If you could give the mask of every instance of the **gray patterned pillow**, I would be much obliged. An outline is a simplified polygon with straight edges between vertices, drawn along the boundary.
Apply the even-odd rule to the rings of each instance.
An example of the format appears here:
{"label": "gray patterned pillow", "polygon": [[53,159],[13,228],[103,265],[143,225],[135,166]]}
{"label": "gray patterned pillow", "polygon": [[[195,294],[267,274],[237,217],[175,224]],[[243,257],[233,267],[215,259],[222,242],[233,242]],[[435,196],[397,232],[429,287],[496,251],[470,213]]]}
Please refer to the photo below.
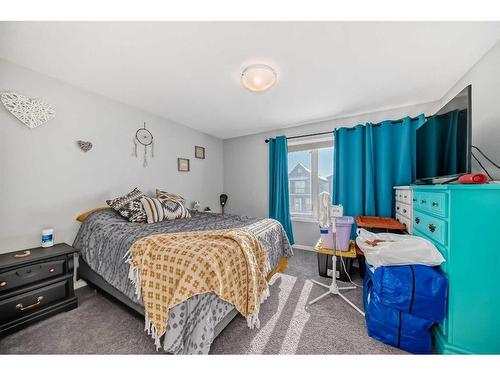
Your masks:
{"label": "gray patterned pillow", "polygon": [[140,200],[144,195],[137,187],[134,190],[125,195],[111,200],[107,200],[106,202],[109,206],[115,210],[122,216],[132,222],[145,222],[147,218],[146,213]]}
{"label": "gray patterned pillow", "polygon": [[159,199],[163,206],[164,210],[165,220],[170,220],[182,218],[190,218],[191,216],[187,208],[179,201],[175,200],[163,199]]}

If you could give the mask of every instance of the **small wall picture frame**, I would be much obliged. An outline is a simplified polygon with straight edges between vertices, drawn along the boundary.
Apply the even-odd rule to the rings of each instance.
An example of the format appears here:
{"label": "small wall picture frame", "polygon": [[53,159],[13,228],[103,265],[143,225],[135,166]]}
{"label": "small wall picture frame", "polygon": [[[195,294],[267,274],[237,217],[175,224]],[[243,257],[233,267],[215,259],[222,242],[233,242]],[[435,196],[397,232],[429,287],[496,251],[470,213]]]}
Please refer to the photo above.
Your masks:
{"label": "small wall picture frame", "polygon": [[190,160],[186,158],[178,158],[178,171],[183,172],[189,172],[190,170]]}
{"label": "small wall picture frame", "polygon": [[201,146],[195,146],[195,157],[199,159],[205,159],[205,148]]}

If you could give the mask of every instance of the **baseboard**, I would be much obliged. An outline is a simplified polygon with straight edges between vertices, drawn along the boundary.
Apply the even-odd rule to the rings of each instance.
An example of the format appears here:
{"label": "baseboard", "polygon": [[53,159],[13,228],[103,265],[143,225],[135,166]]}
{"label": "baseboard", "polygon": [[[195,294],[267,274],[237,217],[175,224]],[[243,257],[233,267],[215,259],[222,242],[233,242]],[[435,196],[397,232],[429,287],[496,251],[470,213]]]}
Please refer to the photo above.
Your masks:
{"label": "baseboard", "polygon": [[304,250],[309,251],[315,251],[314,248],[314,247],[306,245],[299,245],[295,244],[291,247],[294,249]]}
{"label": "baseboard", "polygon": [[77,280],[74,284],[74,289],[78,289],[84,287],[88,285],[83,279],[79,279],[81,280]]}

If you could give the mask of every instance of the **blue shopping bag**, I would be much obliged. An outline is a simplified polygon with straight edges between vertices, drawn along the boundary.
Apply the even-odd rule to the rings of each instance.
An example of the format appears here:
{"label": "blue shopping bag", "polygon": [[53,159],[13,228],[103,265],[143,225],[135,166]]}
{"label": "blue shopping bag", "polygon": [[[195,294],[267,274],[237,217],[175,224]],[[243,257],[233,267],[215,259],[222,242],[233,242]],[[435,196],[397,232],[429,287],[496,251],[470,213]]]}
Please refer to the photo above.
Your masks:
{"label": "blue shopping bag", "polygon": [[402,349],[411,353],[418,354],[430,354],[432,351],[432,341],[430,331],[433,322],[384,305],[381,300],[369,278],[366,278],[366,289],[364,294],[365,304],[365,317],[369,336],[382,342]]}
{"label": "blue shopping bag", "polygon": [[372,282],[373,288],[376,292],[382,304],[388,307],[422,318],[436,322],[441,322],[444,318],[446,314],[448,290],[448,280],[442,273],[435,268],[427,266],[419,265],[387,266],[379,267],[374,271],[368,264],[366,272],[368,277]]}

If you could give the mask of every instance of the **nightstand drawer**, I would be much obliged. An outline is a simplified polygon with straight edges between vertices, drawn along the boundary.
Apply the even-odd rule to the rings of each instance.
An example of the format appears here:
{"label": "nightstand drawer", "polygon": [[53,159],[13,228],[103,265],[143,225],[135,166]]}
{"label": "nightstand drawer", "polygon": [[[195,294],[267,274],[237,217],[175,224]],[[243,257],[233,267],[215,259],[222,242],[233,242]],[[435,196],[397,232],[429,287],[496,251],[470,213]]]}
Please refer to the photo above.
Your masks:
{"label": "nightstand drawer", "polygon": [[34,264],[9,271],[0,273],[0,294],[5,291],[18,287],[24,286],[32,283],[53,277],[62,275],[64,272],[64,265],[65,259],[57,259],[46,262]]}
{"label": "nightstand drawer", "polygon": [[32,313],[68,296],[68,280],[65,280],[25,293],[0,301],[0,323],[1,323]]}

